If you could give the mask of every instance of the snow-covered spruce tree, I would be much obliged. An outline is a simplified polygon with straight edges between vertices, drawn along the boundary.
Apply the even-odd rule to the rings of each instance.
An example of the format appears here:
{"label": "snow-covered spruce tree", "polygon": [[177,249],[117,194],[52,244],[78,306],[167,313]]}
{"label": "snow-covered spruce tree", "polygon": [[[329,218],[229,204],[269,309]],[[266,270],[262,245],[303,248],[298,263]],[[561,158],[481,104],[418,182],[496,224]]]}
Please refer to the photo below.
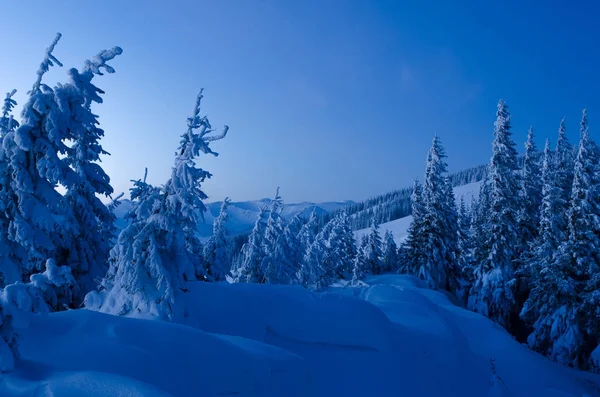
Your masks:
{"label": "snow-covered spruce tree", "polygon": [[319,227],[318,218],[316,214],[315,210],[313,210],[310,215],[308,220],[301,228],[298,234],[299,241],[302,249],[306,252],[313,242],[318,232]]}
{"label": "snow-covered spruce tree", "polygon": [[363,252],[366,262],[366,272],[370,274],[380,274],[384,272],[385,265],[383,261],[382,242],[379,230],[379,226],[377,217],[374,217],[372,221],[371,228],[367,236],[367,245]]}
{"label": "snow-covered spruce tree", "polygon": [[264,277],[264,272],[261,266],[265,255],[264,244],[267,219],[267,209],[263,206],[260,210],[258,217],[246,243],[242,247],[239,258],[239,262],[233,274],[233,279],[235,282],[248,283],[260,283]]}
{"label": "snow-covered spruce tree", "polygon": [[[279,237],[283,232],[285,225],[284,220],[281,215],[284,207],[283,202],[279,193],[279,187],[278,187],[274,198],[271,202],[269,210],[269,214],[266,225],[264,244],[265,254],[268,254],[275,246]],[[264,265],[263,270],[266,268]]]}
{"label": "snow-covered spruce tree", "polygon": [[517,159],[517,154],[510,129],[510,116],[508,107],[501,99],[498,104],[494,133],[493,152],[489,168],[489,175],[490,203],[488,212],[489,226],[489,235],[486,239],[485,246],[490,249],[479,264],[476,272],[477,278],[471,292],[469,300],[469,307],[473,310],[483,314],[510,330],[518,310],[514,295],[514,282],[515,266],[513,262],[516,258],[518,242],[518,226],[517,219],[519,207],[519,183]]}
{"label": "snow-covered spruce tree", "polygon": [[423,222],[423,237],[425,241],[424,261],[418,270],[417,275],[424,280],[432,288],[453,291],[457,290],[457,280],[456,257],[458,235],[456,222],[457,220],[456,207],[451,186],[446,178],[447,170],[447,165],[444,160],[446,156],[437,135],[433,141],[427,157],[427,162],[423,192],[424,213]]}
{"label": "snow-covered spruce tree", "polygon": [[360,285],[360,281],[362,281],[368,272],[369,268],[368,257],[369,259],[369,238],[366,234],[362,236],[353,265],[353,273],[352,277],[351,284],[355,286]]}
{"label": "snow-covered spruce tree", "polygon": [[472,215],[470,210],[467,206],[463,195],[461,197],[458,214],[458,256],[457,260],[458,272],[458,283],[459,287],[457,291],[457,297],[465,304],[467,303],[468,293],[473,283],[474,275],[473,240],[473,234]]}
{"label": "snow-covered spruce tree", "polygon": [[588,364],[588,358],[598,339],[597,334],[585,334],[597,313],[597,305],[586,305],[586,288],[597,273],[600,262],[598,251],[600,244],[600,226],[597,221],[600,216],[600,207],[598,167],[598,148],[589,136],[587,125],[587,117],[584,110],[581,125],[581,132],[577,156],[575,160],[573,185],[570,206],[567,216],[569,221],[568,227],[569,235],[568,240],[561,243],[551,262],[543,267],[522,313],[524,317],[535,315],[532,334],[528,338],[529,345],[534,349],[563,364],[585,369]]}
{"label": "snow-covered spruce tree", "polygon": [[79,179],[64,157],[70,152],[65,140],[73,138],[73,133],[70,129],[70,116],[63,97],[57,97],[55,90],[42,83],[43,75],[55,64],[62,65],[51,53],[62,35],[58,34],[48,49],[37,73],[37,79],[29,93],[29,97],[23,108],[21,125],[16,129],[7,133],[2,140],[4,154],[11,173],[11,189],[14,194],[14,212],[9,215],[8,239],[22,247],[26,254],[21,263],[21,276],[24,281],[32,274],[42,269],[46,260],[51,258],[62,264],[67,263],[72,245],[72,237],[79,233],[73,214],[64,198],[55,188],[59,183],[66,187]]}
{"label": "snow-covered spruce tree", "polygon": [[[527,324],[532,325],[542,317],[542,311],[547,309],[546,303],[551,296],[546,294],[555,294],[555,290],[548,289],[548,285],[558,280],[556,273],[560,270],[556,261],[559,246],[568,237],[560,228],[562,216],[559,212],[561,189],[556,185],[555,170],[555,163],[549,140],[546,140],[542,168],[542,202],[540,212],[540,220],[538,236],[535,241],[532,256],[526,264],[526,271],[529,286],[531,290],[522,310],[520,316]],[[538,335],[534,337],[536,341],[530,344],[543,353],[548,349],[548,335],[542,336],[547,330],[540,333],[541,329],[538,324]]]}
{"label": "snow-covered spruce tree", "polygon": [[275,245],[265,258],[263,262],[265,266],[265,282],[272,284],[294,284],[298,282],[297,275],[300,268],[302,254],[297,235],[297,230],[293,229],[296,224],[297,220],[287,224],[282,233],[278,237]]}
{"label": "snow-covered spruce tree", "polygon": [[550,149],[550,143],[546,139],[542,168],[542,201],[540,211],[540,219],[538,237],[536,243],[532,262],[539,264],[534,270],[535,274],[546,264],[552,261],[553,256],[562,241],[565,241],[567,237],[566,230],[561,230],[563,216],[560,212],[562,208],[561,198],[562,190],[557,184],[555,176],[555,170],[556,164],[553,160],[553,155]]}
{"label": "snow-covered spruce tree", "polygon": [[[490,231],[490,225],[488,216],[491,203],[490,189],[490,185],[487,175],[481,182],[479,191],[478,200],[472,204],[472,219],[473,241],[473,258],[474,264],[480,264],[485,260],[489,252],[489,248],[487,245],[489,242],[488,238]],[[474,274],[474,281],[484,276],[479,271],[484,270],[477,265],[473,270],[478,274]]]}
{"label": "snow-covered spruce tree", "polygon": [[562,213],[564,217],[564,229],[566,230],[568,222],[566,215],[571,197],[571,192],[574,175],[574,158],[575,152],[573,147],[569,142],[566,133],[565,119],[563,118],[560,123],[557,142],[555,158],[556,165],[555,170],[556,186],[561,189],[561,199],[560,204],[564,210]]}
{"label": "snow-covered spruce tree", "polygon": [[408,229],[404,252],[405,254],[400,265],[399,272],[417,276],[419,270],[425,262],[425,247],[426,241],[424,231],[424,227],[425,207],[423,201],[422,185],[415,179],[413,186],[413,191],[411,197],[411,205],[412,221]]}
{"label": "snow-covered spruce tree", "polygon": [[225,198],[221,206],[219,214],[213,224],[213,232],[204,246],[203,257],[206,274],[209,279],[215,281],[223,281],[229,273],[231,268],[231,257],[229,243],[229,234],[226,228],[226,224],[228,221],[228,215],[227,211],[230,203],[230,198]]}
{"label": "snow-covered spruce tree", "polygon": [[86,61],[81,71],[73,68],[68,71],[69,80],[66,84],[55,88],[55,94],[60,108],[69,109],[69,121],[67,127],[71,132],[72,145],[67,152],[66,160],[78,177],[69,184],[65,184],[67,191],[65,197],[76,222],[78,233],[72,237],[72,243],[66,263],[73,269],[73,274],[79,285],[80,293],[76,301],[81,302],[86,293],[94,288],[96,281],[106,274],[109,251],[117,230],[114,224],[116,217],[109,207],[100,200],[100,196],[109,197],[113,192],[109,177],[100,166],[101,156],[109,154],[101,146],[100,141],[105,132],[98,126],[98,116],[91,112],[92,103],[103,103],[100,94],[105,93],[91,82],[94,76],[103,74],[102,69],[109,73],[114,73],[114,69],[106,63],[122,53],[121,48],[115,47],[111,49],[102,51],[90,60]]}
{"label": "snow-covered spruce tree", "polygon": [[356,253],[356,245],[354,235],[346,211],[340,211],[335,218],[332,229],[327,242],[327,255],[325,261],[325,265],[333,270],[336,278],[348,280],[352,278],[353,263]]}
{"label": "snow-covered spruce tree", "polygon": [[392,231],[386,230],[383,241],[383,252],[384,272],[389,272],[398,270],[398,248],[395,242]]}
{"label": "snow-covered spruce tree", "polygon": [[0,287],[21,280],[21,263],[26,259],[26,252],[20,245],[8,238],[8,233],[11,220],[18,211],[18,200],[12,188],[12,171],[6,153],[2,148],[2,141],[7,134],[12,133],[19,126],[18,122],[13,119],[12,111],[17,102],[13,99],[16,89],[7,94],[2,107],[2,115],[0,118]]}
{"label": "snow-covered spruce tree", "polygon": [[523,163],[520,194],[521,206],[519,212],[519,233],[521,240],[520,254],[525,258],[529,258],[531,255],[529,248],[538,235],[540,220],[540,211],[542,200],[542,183],[538,152],[535,144],[533,127],[530,127],[525,145],[525,155]]}
{"label": "snow-covered spruce tree", "polygon": [[122,315],[146,316],[172,319],[177,308],[176,302],[179,295],[185,291],[184,282],[196,279],[196,269],[194,262],[196,250],[189,252],[189,235],[195,235],[199,218],[206,209],[202,201],[206,196],[201,189],[201,183],[212,174],[197,167],[194,160],[201,153],[218,155],[209,148],[210,142],[224,138],[228,130],[227,125],[220,135],[209,135],[213,130],[206,116],[200,117],[200,107],[202,96],[201,90],[197,98],[192,118],[188,118],[188,129],[182,136],[170,178],[162,188],[149,186],[145,181],[136,181],[131,194],[132,200],[136,201],[129,216],[132,223],[120,233],[117,244],[111,251],[109,272],[101,283],[101,292],[93,291],[86,296],[86,306],[92,309]]}
{"label": "snow-covered spruce tree", "polygon": [[323,262],[323,258],[325,257],[326,243],[324,236],[320,231],[315,237],[315,239],[306,252],[300,269],[298,272],[298,281],[305,287],[311,289],[319,289],[318,285],[321,284],[320,279],[324,273]]}
{"label": "snow-covered spruce tree", "polygon": [[329,245],[334,228],[339,221],[339,217],[334,217],[321,229],[308,249],[305,256],[301,267],[298,273],[298,278],[301,284],[310,289],[321,289],[329,286],[337,279],[336,266],[340,263],[337,257],[338,253],[331,249]]}

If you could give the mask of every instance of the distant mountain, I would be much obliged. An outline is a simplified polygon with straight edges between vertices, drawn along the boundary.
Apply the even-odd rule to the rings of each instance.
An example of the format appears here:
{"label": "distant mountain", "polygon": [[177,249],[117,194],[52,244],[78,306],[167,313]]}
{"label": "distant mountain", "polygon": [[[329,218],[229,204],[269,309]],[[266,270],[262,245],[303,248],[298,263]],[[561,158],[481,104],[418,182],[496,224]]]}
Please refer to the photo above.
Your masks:
{"label": "distant mountain", "polygon": [[[229,207],[229,215],[228,230],[233,235],[244,234],[250,232],[255,223],[262,206],[269,206],[272,200],[270,199],[262,199],[262,200],[238,202],[232,202]],[[318,216],[324,216],[340,209],[357,204],[352,201],[345,201],[343,202],[330,202],[318,203],[306,202],[284,205],[283,216],[288,219],[298,214],[307,218],[314,210]],[[219,213],[222,202],[214,202],[212,203],[207,203],[207,212],[204,214],[205,222],[199,226],[199,232],[202,237],[209,237],[212,233],[212,224]],[[128,200],[122,200],[120,205],[114,210],[117,217],[117,225],[119,229],[123,228],[127,223],[124,217],[131,207],[131,202]]]}

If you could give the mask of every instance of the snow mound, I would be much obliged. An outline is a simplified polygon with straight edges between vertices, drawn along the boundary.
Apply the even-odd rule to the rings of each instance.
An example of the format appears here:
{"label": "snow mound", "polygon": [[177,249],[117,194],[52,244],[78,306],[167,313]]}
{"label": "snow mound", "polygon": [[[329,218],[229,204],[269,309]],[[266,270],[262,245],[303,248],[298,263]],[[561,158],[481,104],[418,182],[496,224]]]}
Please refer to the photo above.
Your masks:
{"label": "snow mound", "polygon": [[[395,329],[389,320],[380,310],[364,301],[350,298],[336,293],[315,293],[298,286],[210,283],[189,284],[187,318],[178,320],[188,325],[210,332],[241,336],[264,342],[268,341],[270,335],[302,343],[350,347],[359,349],[380,350],[389,350]],[[201,306],[196,302],[212,302],[208,307]]]}
{"label": "snow mound", "polygon": [[563,367],[531,351],[490,320],[456,305],[452,296],[425,288],[423,282],[413,277],[400,275],[381,275],[367,278],[361,287],[332,287],[321,293],[311,292],[297,286],[213,283],[187,283],[181,318],[176,316],[175,323],[112,316],[85,310],[76,310],[35,317],[30,328],[21,332],[22,359],[17,363],[16,370],[0,379],[0,397],[73,396],[269,396],[351,397],[374,396],[514,397],[547,396],[600,396],[600,377]]}
{"label": "snow mound", "polygon": [[31,327],[22,333],[20,344],[22,359],[17,371],[8,375],[0,387],[0,396],[24,396],[29,395],[52,396],[136,396],[207,396],[232,394],[249,396],[280,395],[292,385],[297,390],[302,390],[303,361],[300,357],[275,347],[238,337],[229,337],[209,334],[197,329],[170,323],[113,316],[81,309],[36,318]]}

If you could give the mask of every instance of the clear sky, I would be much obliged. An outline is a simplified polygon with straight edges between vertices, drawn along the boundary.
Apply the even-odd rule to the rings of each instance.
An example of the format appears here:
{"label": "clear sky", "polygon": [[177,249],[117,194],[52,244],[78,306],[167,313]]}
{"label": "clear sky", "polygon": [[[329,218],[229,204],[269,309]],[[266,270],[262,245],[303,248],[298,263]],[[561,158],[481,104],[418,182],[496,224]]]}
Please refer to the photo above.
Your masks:
{"label": "clear sky", "polygon": [[[58,30],[64,35],[54,54],[68,67],[81,67],[83,60],[103,49],[119,44],[125,52],[112,63],[117,73],[100,77],[95,83],[106,91],[105,103],[94,108],[107,135],[102,144],[113,155],[103,160],[116,191],[129,191],[129,180],[141,178],[147,165],[150,183],[164,183],[170,172],[174,153],[199,88],[205,87],[204,107],[214,127],[230,124],[230,136],[212,146],[221,155],[217,158],[202,157],[198,164],[215,175],[203,186],[211,201],[230,196],[235,202],[271,196],[279,185],[285,202],[361,199],[409,185],[414,177],[423,175],[425,154],[436,132],[448,150],[450,171],[489,162],[496,102],[503,97],[512,109],[514,132],[521,151],[529,123],[535,126],[540,147],[548,135],[554,143],[560,118],[566,116],[571,142],[576,142],[581,108],[588,107],[592,137],[600,140],[600,96],[599,5],[592,1],[474,1],[232,0],[20,1],[3,2],[0,25],[3,51],[0,60],[0,90],[19,89],[17,98],[22,104],[46,48]],[[55,68],[46,79],[51,83],[64,78],[65,68]]]}

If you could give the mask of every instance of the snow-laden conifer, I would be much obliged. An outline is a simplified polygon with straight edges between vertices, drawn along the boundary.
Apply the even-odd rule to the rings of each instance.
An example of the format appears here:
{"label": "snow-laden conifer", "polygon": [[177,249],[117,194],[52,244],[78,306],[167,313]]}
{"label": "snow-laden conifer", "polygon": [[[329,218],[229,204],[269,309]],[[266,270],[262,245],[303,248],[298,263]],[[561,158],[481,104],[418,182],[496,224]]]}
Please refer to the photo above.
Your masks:
{"label": "snow-laden conifer", "polygon": [[489,234],[485,242],[486,252],[482,256],[482,262],[478,263],[475,283],[471,291],[469,302],[470,308],[487,316],[507,328],[511,327],[511,319],[517,310],[515,301],[513,280],[515,271],[514,262],[516,258],[516,248],[518,244],[518,227],[517,218],[519,206],[519,183],[517,159],[517,154],[510,129],[510,112],[502,99],[498,104],[494,133],[493,152],[489,168],[489,179],[490,202],[487,216],[489,220]]}
{"label": "snow-laden conifer", "polygon": [[229,234],[226,227],[228,220],[228,207],[230,203],[230,199],[226,197],[221,206],[219,214],[213,224],[213,231],[211,235],[204,246],[203,253],[203,257],[206,273],[209,279],[215,281],[223,281],[230,272],[231,264],[231,255],[229,243]]}
{"label": "snow-laden conifer", "polygon": [[170,178],[163,187],[154,187],[141,180],[135,182],[131,195],[134,204],[128,216],[132,223],[120,233],[116,246],[111,250],[109,271],[101,283],[101,290],[92,292],[86,296],[86,307],[115,314],[172,319],[177,308],[176,302],[179,295],[185,291],[184,282],[196,279],[197,266],[194,261],[200,248],[189,249],[190,236],[196,236],[198,223],[206,208],[202,202],[207,196],[201,189],[201,183],[212,174],[196,166],[195,160],[201,153],[217,155],[209,146],[211,142],[224,138],[228,130],[227,125],[221,134],[209,135],[213,130],[206,116],[200,116],[202,90],[197,98],[192,118],[188,118],[188,127],[181,139]]}
{"label": "snow-laden conifer", "polygon": [[251,283],[261,283],[264,277],[264,272],[262,268],[262,263],[265,256],[266,256],[264,248],[265,234],[268,213],[267,208],[263,206],[260,210],[258,217],[246,243],[242,247],[238,264],[233,275],[234,282]]}
{"label": "snow-laden conifer", "polygon": [[398,261],[399,263],[398,254],[398,248],[391,231],[386,230],[383,241],[383,254],[384,272],[390,272],[398,270]]}

